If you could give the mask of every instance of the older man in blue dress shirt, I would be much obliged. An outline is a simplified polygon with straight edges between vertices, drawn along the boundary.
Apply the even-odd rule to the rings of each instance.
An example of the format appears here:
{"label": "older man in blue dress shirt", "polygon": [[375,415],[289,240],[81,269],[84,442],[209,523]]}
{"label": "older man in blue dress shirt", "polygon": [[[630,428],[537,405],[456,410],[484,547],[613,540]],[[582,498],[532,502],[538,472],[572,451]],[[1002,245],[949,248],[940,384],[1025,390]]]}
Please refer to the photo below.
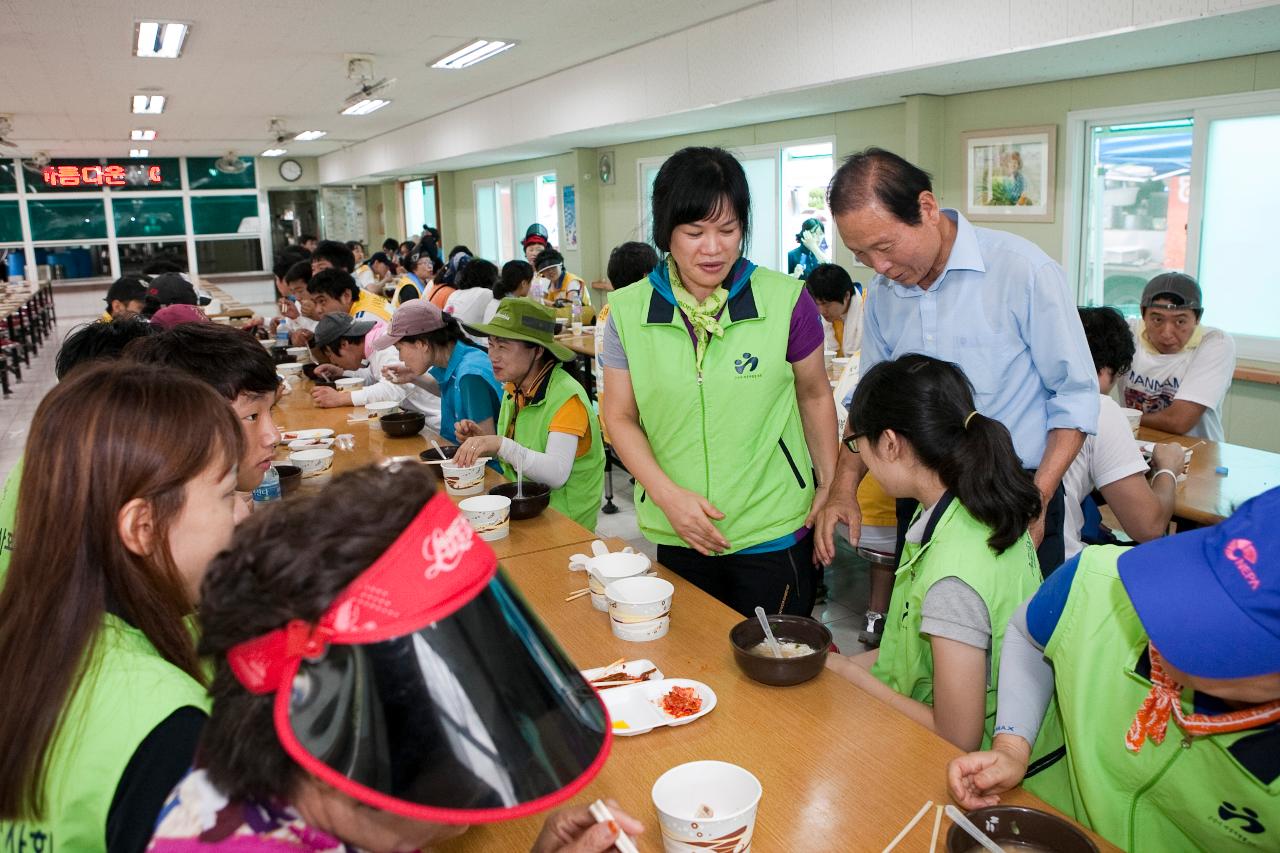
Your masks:
{"label": "older man in blue dress shirt", "polygon": [[[926,173],[893,153],[873,148],[847,159],[830,183],[830,206],[842,240],[860,262],[878,272],[867,291],[860,372],[879,362],[917,351],[959,364],[974,387],[977,410],[1007,426],[1018,454],[1041,492],[1045,510],[1030,529],[1046,576],[1064,560],[1062,478],[1088,434],[1095,432],[1099,406],[1097,377],[1072,294],[1061,267],[1031,242],[1009,233],[974,227],[958,211],[940,208]],[[858,455],[843,447],[829,498],[817,522],[816,556],[825,563],[834,558],[833,535],[838,521],[849,524],[851,542],[856,543],[861,521],[854,493],[866,470]]]}

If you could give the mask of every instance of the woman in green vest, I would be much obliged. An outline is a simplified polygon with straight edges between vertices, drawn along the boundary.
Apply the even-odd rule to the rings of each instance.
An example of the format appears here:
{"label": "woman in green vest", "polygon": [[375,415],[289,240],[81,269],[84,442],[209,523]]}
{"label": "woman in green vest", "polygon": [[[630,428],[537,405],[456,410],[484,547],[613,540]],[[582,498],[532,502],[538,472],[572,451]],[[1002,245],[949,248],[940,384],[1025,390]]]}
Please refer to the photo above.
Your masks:
{"label": "woman in green vest", "polygon": [[551,506],[594,532],[603,489],[604,455],[599,423],[583,386],[560,365],[574,359],[574,353],[554,340],[555,320],[552,310],[527,298],[504,298],[489,323],[467,327],[469,331],[489,338],[488,353],[496,379],[506,384],[495,433],[487,435],[475,421],[460,420],[456,432],[461,444],[454,458],[455,465],[470,465],[479,457],[497,457],[507,478],[514,479],[519,465],[526,480],[542,483],[551,488]]}
{"label": "woman in green vest", "polygon": [[609,390],[602,409],[612,445],[636,481],[636,515],[642,534],[657,545],[659,561],[742,614],[754,609],[808,615],[814,604],[813,542],[809,523],[825,501],[837,451],[836,414],[823,358],[823,333],[817,308],[799,280],[757,266],[742,255],[749,236],[749,191],[743,167],[730,153],[718,148],[686,148],[669,157],[655,178],[652,205],[653,241],[666,256],[647,278],[611,295],[600,360]]}
{"label": "woman in green vest", "polygon": [[1041,714],[1055,700],[1064,738],[1066,791],[1045,790],[1039,777],[1027,780],[1027,788],[1128,851],[1255,851],[1280,849],[1280,529],[1280,488],[1251,499],[1220,524],[1152,541],[1135,548],[1090,546],[1055,572],[1014,617],[1005,636],[996,738],[990,750],[953,759],[947,773],[953,795],[966,809],[992,805],[1027,776],[1032,743],[1042,752]]}
{"label": "woman in green vest", "polygon": [[240,504],[235,495],[236,466],[244,440],[234,412],[210,386],[173,369],[134,364],[82,368],[47,394],[35,414],[25,454],[13,555],[0,600],[0,836],[15,850],[143,851],[167,793],[189,766],[208,707],[204,673],[196,654],[191,620],[201,579],[211,558],[229,543]]}
{"label": "woman in green vest", "polygon": [[965,750],[991,743],[1002,635],[1012,613],[1040,584],[1039,564],[1027,527],[1039,515],[1040,499],[1030,475],[1023,469],[1005,426],[976,412],[971,387],[958,366],[918,353],[875,365],[858,383],[850,408],[850,434],[844,443],[860,456],[889,496],[915,499],[920,505],[903,547],[880,648],[855,657],[830,655],[828,666],[885,702]]}

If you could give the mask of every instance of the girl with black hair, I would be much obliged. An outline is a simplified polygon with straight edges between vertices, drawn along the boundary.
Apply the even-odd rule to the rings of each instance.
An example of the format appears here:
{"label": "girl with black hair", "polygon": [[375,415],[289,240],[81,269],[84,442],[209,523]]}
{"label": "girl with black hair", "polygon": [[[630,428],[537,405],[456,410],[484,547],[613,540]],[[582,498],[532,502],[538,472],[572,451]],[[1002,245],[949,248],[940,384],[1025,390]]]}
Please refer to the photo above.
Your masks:
{"label": "girl with black hair", "polygon": [[890,496],[916,499],[922,507],[916,514],[903,547],[880,649],[854,657],[830,655],[827,665],[860,687],[965,750],[989,747],[992,738],[1001,637],[1012,614],[1039,586],[1041,576],[1036,552],[1026,528],[1040,512],[1039,493],[1015,452],[1005,426],[975,411],[971,385],[957,366],[925,355],[912,354],[874,366],[859,382],[850,407],[851,428],[844,444],[860,456]]}
{"label": "girl with black hair", "polygon": [[802,223],[800,232],[795,235],[797,247],[788,253],[787,272],[799,280],[806,280],[817,265],[829,263],[830,257],[823,247],[825,236],[825,227],[822,221],[816,218],[809,218]]}
{"label": "girl with black hair", "polygon": [[521,260],[512,260],[503,265],[499,280],[493,288],[494,301],[486,308],[482,321],[487,324],[496,312],[499,303],[504,299],[510,297],[521,298],[529,295],[535,274],[532,264]]}
{"label": "girl with black hair", "polygon": [[664,163],[654,181],[652,202],[653,242],[666,256],[646,277],[612,293],[599,358],[609,389],[602,408],[612,444],[635,479],[637,520],[644,537],[657,544],[659,561],[732,608],[749,616],[758,605],[771,612],[808,615],[814,604],[812,521],[827,500],[837,450],[835,404],[824,364],[820,316],[804,286],[790,276],[758,267],[743,255],[750,233],[750,192],[743,166],[724,149],[696,147],[679,151]]}

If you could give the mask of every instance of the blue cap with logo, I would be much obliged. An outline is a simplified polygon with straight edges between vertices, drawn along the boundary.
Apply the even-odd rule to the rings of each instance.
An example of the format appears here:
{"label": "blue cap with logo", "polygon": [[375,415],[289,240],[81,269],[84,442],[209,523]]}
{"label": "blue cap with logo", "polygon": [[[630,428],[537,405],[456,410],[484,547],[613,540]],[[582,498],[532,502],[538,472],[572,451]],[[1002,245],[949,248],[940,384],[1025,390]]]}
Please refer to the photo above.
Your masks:
{"label": "blue cap with logo", "polygon": [[1177,669],[1200,678],[1239,679],[1280,672],[1280,522],[1280,487],[1245,502],[1230,517],[1216,525],[1149,542],[1126,553],[1118,562],[1119,576],[1153,645]]}

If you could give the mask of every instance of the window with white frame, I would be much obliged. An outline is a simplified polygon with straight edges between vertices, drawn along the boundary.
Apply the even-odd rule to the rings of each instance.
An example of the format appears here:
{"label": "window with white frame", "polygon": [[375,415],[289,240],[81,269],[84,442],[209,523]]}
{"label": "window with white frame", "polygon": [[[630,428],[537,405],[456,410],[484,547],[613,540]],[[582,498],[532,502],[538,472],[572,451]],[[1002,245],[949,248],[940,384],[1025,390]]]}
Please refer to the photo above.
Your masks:
{"label": "window with white frame", "polygon": [[1205,300],[1204,322],[1234,335],[1240,357],[1280,362],[1280,325],[1273,321],[1280,309],[1280,276],[1268,253],[1275,240],[1272,200],[1280,195],[1280,101],[1279,91],[1074,113],[1068,115],[1068,197],[1065,259],[1082,304],[1111,305],[1135,317],[1142,289],[1150,278],[1164,271],[1184,271],[1199,280]]}
{"label": "window with white frame", "polygon": [[[746,252],[747,257],[760,266],[788,272],[787,254],[798,245],[796,237],[804,221],[813,218],[823,222],[825,234],[823,248],[829,256],[832,236],[831,219],[826,207],[826,188],[834,172],[834,143],[829,140],[756,146],[734,150],[746,173],[750,195],[751,234]],[[641,239],[652,243],[652,199],[653,183],[665,158],[648,158],[637,161],[640,207],[639,215]]]}
{"label": "window with white frame", "polygon": [[507,260],[524,258],[520,244],[528,228],[535,223],[543,226],[548,232],[550,245],[560,247],[560,215],[556,172],[478,180],[473,183],[477,245],[473,247],[479,256],[491,260],[500,265]]}
{"label": "window with white frame", "polygon": [[403,199],[406,229],[409,234],[415,235],[421,233],[423,226],[438,227],[436,187],[436,181],[433,176],[424,179],[408,181],[403,186]]}

